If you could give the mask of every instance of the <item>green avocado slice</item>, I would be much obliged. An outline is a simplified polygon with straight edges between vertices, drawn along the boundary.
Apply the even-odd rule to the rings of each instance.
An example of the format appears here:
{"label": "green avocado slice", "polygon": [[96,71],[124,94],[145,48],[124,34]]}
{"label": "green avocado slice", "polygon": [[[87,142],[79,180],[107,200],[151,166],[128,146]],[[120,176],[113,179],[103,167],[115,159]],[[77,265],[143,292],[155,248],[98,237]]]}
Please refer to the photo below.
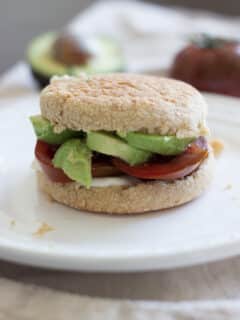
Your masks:
{"label": "green avocado slice", "polygon": [[125,140],[127,135],[127,133],[125,132],[118,131],[117,130],[116,135]]}
{"label": "green avocado slice", "polygon": [[30,120],[32,124],[36,135],[38,140],[44,141],[50,144],[61,144],[68,140],[69,139],[74,137],[78,137],[82,135],[82,132],[75,131],[67,129],[66,129],[60,133],[56,133],[53,131],[53,127],[49,120],[48,120],[44,118],[40,115],[35,115],[37,116],[32,116],[31,115]]}
{"label": "green avocado slice", "polygon": [[71,75],[78,76],[84,72],[88,74],[114,72],[123,71],[125,68],[125,63],[122,51],[118,44],[114,39],[104,36],[98,36],[95,40],[99,49],[98,54],[91,59],[84,65],[76,65],[68,66],[56,60],[52,54],[52,47],[57,37],[57,33],[49,32],[36,37],[30,44],[27,51],[27,59],[33,70],[39,74],[43,75],[50,78],[51,76],[56,75],[61,76],[66,74]]}
{"label": "green avocado slice", "polygon": [[87,132],[87,144],[90,149],[97,152],[117,157],[125,161],[131,165],[135,165],[146,162],[150,158],[152,154],[149,152],[137,149],[129,145],[122,139],[112,134],[103,132]]}
{"label": "green avocado slice", "polygon": [[60,147],[55,154],[53,160],[53,165],[57,168],[61,168],[68,177],[75,181],[80,183],[88,188],[91,186],[92,177],[91,172],[91,159],[92,153],[91,151],[82,140],[78,139],[71,139],[66,142],[62,145]]}
{"label": "green avocado slice", "polygon": [[131,132],[127,134],[125,138],[129,145],[136,148],[163,155],[176,155],[182,153],[190,143],[197,139],[193,137],[187,138],[178,138],[175,136],[164,136],[149,134]]}

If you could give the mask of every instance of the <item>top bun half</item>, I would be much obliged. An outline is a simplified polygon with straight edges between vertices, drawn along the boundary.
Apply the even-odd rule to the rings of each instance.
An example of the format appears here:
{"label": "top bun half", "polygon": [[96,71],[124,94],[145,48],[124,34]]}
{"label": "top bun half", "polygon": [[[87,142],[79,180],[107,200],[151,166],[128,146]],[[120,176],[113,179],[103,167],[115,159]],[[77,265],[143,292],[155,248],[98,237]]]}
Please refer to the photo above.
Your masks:
{"label": "top bun half", "polygon": [[53,78],[50,84],[42,91],[40,101],[42,115],[54,124],[56,131],[60,131],[66,128],[75,130],[92,131],[102,130],[109,131],[119,131],[123,132],[136,131],[150,133],[156,133],[162,135],[175,135],[179,137],[193,137],[207,134],[208,130],[205,122],[207,106],[201,94],[191,86],[180,81],[164,78],[142,75],[117,73],[119,74],[98,75],[94,75],[86,77],[67,77]]}

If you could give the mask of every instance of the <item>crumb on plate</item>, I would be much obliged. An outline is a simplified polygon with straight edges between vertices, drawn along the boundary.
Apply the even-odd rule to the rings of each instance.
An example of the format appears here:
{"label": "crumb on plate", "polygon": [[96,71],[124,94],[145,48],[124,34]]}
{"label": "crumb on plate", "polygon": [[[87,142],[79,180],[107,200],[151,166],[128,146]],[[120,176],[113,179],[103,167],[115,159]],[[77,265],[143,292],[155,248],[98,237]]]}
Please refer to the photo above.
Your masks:
{"label": "crumb on plate", "polygon": [[221,156],[220,155],[222,152],[224,148],[224,144],[222,140],[218,139],[214,139],[210,141],[211,146],[212,146],[215,157]]}
{"label": "crumb on plate", "polygon": [[55,202],[55,201],[52,196],[46,194],[46,197],[49,202]]}
{"label": "crumb on plate", "polygon": [[10,225],[11,227],[15,226],[16,222],[15,220],[11,220]]}
{"label": "crumb on plate", "polygon": [[227,184],[224,189],[224,190],[228,190],[232,189],[232,184]]}
{"label": "crumb on plate", "polygon": [[44,221],[39,228],[38,227],[37,231],[34,232],[33,235],[38,236],[42,236],[46,234],[46,233],[54,230],[55,229],[46,223]]}

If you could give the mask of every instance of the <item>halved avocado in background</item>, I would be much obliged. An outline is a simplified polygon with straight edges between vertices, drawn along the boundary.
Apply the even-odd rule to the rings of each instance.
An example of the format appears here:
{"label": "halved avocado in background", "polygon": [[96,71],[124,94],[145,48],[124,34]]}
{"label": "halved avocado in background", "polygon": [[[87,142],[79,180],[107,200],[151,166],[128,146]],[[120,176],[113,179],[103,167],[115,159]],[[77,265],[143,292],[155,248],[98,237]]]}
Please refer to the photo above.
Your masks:
{"label": "halved avocado in background", "polygon": [[53,50],[53,46],[59,34],[53,32],[41,35],[33,40],[29,46],[27,53],[27,59],[30,65],[33,76],[41,87],[48,85],[50,78],[55,75],[65,75],[65,74],[77,76],[83,72],[88,74],[117,72],[124,71],[125,64],[121,50],[117,42],[111,38],[100,36],[93,39],[98,47],[98,53],[89,59],[88,62],[83,65],[67,65],[59,61],[54,57]]}

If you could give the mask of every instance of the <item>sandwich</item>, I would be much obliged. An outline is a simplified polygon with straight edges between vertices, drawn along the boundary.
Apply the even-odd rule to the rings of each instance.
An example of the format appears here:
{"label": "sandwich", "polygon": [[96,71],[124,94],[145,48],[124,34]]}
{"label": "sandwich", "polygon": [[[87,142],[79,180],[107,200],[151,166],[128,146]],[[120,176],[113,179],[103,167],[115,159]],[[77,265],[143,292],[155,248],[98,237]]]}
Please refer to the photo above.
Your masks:
{"label": "sandwich", "polygon": [[41,115],[33,115],[31,119],[37,139],[35,150],[35,157],[38,163],[37,178],[40,189],[55,201],[80,210],[116,214],[131,214],[155,211],[178,206],[195,199],[206,189],[212,180],[214,163],[212,150],[207,140],[208,130],[206,123],[207,104],[201,94],[191,86],[181,81],[151,76],[119,73],[115,74],[74,77],[65,76],[53,78],[48,86],[41,92],[40,99]]}

